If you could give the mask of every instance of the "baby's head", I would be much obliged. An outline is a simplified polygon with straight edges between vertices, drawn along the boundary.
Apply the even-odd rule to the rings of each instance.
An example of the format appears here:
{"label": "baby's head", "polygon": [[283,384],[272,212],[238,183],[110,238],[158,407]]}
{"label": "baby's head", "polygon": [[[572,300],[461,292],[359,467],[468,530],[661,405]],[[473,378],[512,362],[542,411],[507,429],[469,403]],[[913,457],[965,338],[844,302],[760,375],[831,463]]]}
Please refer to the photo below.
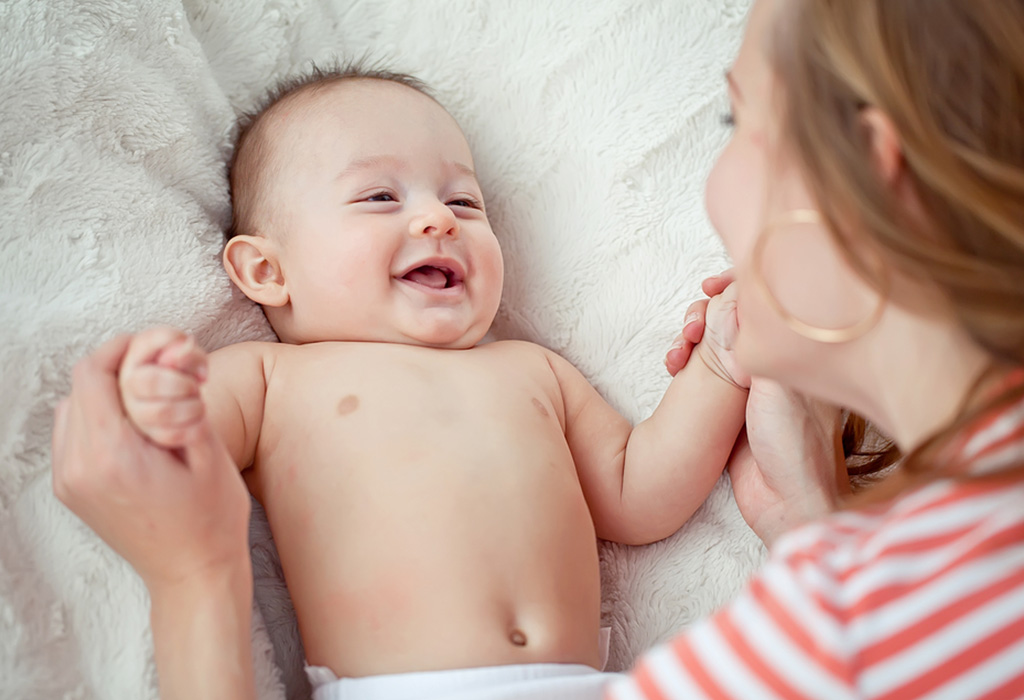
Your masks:
{"label": "baby's head", "polygon": [[262,307],[282,342],[379,341],[449,348],[468,348],[480,341],[490,326],[500,301],[503,271],[501,252],[486,216],[469,146],[457,123],[414,79],[396,74],[353,69],[328,73],[318,71],[275,91],[264,106],[241,128],[230,173],[234,221],[224,253],[224,265],[235,284]]}

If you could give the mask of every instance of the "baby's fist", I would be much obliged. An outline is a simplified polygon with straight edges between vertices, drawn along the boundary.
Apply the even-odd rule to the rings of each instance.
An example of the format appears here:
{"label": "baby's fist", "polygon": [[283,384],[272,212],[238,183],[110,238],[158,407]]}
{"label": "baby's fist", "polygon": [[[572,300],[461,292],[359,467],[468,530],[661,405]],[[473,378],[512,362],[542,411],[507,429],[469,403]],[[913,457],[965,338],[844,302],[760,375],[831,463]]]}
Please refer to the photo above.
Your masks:
{"label": "baby's fist", "polygon": [[736,305],[736,283],[732,283],[720,294],[714,296],[709,300],[705,317],[705,328],[702,340],[695,350],[709,368],[725,380],[741,388],[750,388],[751,376],[740,367],[735,354],[735,344],[738,333],[738,323]]}
{"label": "baby's fist", "polygon": [[205,417],[205,410],[200,391],[201,384],[207,377],[207,354],[195,344],[194,338],[178,330],[166,327],[157,327],[142,332],[133,337],[118,373],[119,387],[126,414],[139,431],[155,444],[169,448],[183,447],[195,436]]}

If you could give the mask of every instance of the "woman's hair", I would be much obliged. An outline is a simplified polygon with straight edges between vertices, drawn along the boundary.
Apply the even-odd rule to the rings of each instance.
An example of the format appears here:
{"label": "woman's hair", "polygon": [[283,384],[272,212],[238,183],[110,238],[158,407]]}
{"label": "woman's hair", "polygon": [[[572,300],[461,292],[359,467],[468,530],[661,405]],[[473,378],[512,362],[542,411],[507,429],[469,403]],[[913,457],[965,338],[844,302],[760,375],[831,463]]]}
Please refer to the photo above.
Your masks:
{"label": "woman's hair", "polygon": [[[962,327],[1002,365],[1024,365],[1024,0],[791,0],[778,15],[769,50],[772,66],[781,83],[782,141],[789,146],[837,243],[868,281],[877,276],[854,249],[869,245],[890,265],[943,291]],[[899,135],[903,168],[920,207],[908,210],[878,173],[862,111],[870,105],[888,116]],[[906,457],[903,472],[912,473],[933,460],[936,450],[986,407],[974,405],[925,447]]]}

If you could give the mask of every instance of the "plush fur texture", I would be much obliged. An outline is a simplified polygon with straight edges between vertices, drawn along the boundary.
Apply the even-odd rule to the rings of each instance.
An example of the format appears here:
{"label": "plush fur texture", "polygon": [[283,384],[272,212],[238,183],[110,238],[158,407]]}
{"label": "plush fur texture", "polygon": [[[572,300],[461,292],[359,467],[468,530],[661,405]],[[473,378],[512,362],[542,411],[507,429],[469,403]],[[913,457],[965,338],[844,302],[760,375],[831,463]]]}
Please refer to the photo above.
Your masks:
{"label": "plush fur texture", "polygon": [[[188,0],[11,0],[0,4],[0,289],[3,324],[0,430],[0,698],[123,699],[157,698],[145,590],[130,569],[55,499],[50,488],[50,437],[53,405],[68,391],[73,363],[110,335],[162,323],[192,330],[208,350],[239,340],[273,338],[261,312],[232,288],[218,261],[230,209],[225,174],[235,118],[278,79],[318,63],[363,56],[423,78],[463,126],[473,147],[493,224],[505,251],[508,281],[493,335],[530,339],[573,360],[622,414],[637,422],[652,411],[669,381],[661,360],[703,278],[727,265],[703,212],[703,179],[727,135],[719,120],[726,107],[723,75],[737,47],[748,0]],[[605,621],[613,627],[611,669],[626,668],[638,653],[729,599],[762,557],[762,547],[741,521],[724,478],[707,503],[678,535],[646,548],[602,546]],[[257,593],[253,639],[260,699],[300,698],[307,694],[295,626],[265,519],[256,511],[252,531]]]}

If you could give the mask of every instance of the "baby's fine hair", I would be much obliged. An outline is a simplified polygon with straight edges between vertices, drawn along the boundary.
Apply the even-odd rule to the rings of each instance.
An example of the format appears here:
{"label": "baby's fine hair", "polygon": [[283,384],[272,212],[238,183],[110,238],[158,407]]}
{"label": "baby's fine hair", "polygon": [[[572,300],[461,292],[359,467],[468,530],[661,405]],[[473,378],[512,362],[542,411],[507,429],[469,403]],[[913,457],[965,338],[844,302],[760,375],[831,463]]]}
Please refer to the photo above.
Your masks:
{"label": "baby's fine hair", "polygon": [[364,59],[350,63],[321,67],[314,64],[305,72],[282,79],[261,98],[254,109],[241,115],[237,122],[237,132],[228,171],[232,210],[231,224],[226,232],[227,240],[241,233],[255,234],[259,232],[255,220],[255,199],[265,183],[271,164],[263,118],[278,105],[303,94],[312,94],[343,82],[358,80],[374,80],[391,82],[406,86],[434,99],[428,87],[420,80],[408,74],[396,72],[368,64]]}

